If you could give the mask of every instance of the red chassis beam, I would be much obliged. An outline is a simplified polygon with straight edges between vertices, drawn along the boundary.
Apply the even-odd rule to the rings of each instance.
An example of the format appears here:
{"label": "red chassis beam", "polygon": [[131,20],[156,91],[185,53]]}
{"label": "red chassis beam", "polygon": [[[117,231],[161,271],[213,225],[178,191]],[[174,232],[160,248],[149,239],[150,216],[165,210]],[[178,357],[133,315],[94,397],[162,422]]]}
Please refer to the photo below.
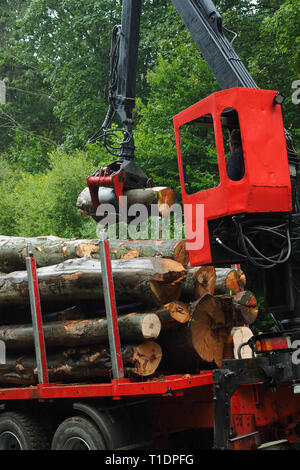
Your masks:
{"label": "red chassis beam", "polygon": [[212,371],[204,371],[199,374],[191,376],[183,376],[179,375],[167,376],[160,380],[140,382],[136,382],[129,379],[123,379],[113,380],[109,383],[89,384],[58,384],[54,383],[50,384],[13,388],[0,388],[0,400],[10,400],[33,399],[55,399],[59,398],[102,397],[111,397],[114,399],[125,397],[145,395],[171,395],[185,389],[199,387],[213,384]]}
{"label": "red chassis beam", "polygon": [[[196,375],[188,376],[174,375],[153,381],[135,382],[129,379],[113,380],[109,383],[89,384],[41,384],[34,386],[0,389],[0,403],[7,400],[53,400],[63,398],[76,399],[110,397],[115,400],[132,397],[145,396],[151,398],[172,397],[171,400],[156,401],[152,404],[158,411],[162,419],[167,418],[170,425],[177,429],[183,428],[187,429],[212,428],[214,424],[213,409],[213,384],[212,371],[203,371]],[[233,395],[231,401],[231,414],[232,438],[229,443],[229,449],[248,449],[255,448],[256,442],[252,435],[258,434],[260,443],[268,442],[272,440],[287,439],[291,442],[299,441],[300,405],[300,394],[294,396],[291,383],[283,383],[274,389],[265,387],[264,383],[241,385]]]}

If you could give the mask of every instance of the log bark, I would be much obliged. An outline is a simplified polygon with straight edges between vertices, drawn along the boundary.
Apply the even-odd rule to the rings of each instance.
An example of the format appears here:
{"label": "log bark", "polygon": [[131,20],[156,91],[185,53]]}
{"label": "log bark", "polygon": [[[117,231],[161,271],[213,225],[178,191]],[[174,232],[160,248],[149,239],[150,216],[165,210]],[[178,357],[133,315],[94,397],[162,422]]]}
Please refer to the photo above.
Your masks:
{"label": "log bark", "polygon": [[202,297],[206,293],[213,295],[215,290],[216,276],[216,269],[212,266],[200,266],[195,267],[186,267],[186,276],[185,281],[182,288],[182,296],[184,300],[195,300]]}
{"label": "log bark", "polygon": [[[160,215],[169,213],[170,209],[175,202],[175,193],[171,188],[163,187],[156,187],[152,188],[135,189],[124,191],[124,194],[127,198],[127,206],[128,208],[134,204],[142,204],[147,207],[148,211],[151,207],[151,205],[157,205],[158,211]],[[91,198],[89,189],[85,188],[78,197],[76,206],[79,213],[84,216],[91,216],[97,220],[101,220],[97,216]],[[109,203],[118,208],[118,204],[114,192],[113,188],[103,188],[103,191],[99,193],[100,197],[102,203]],[[102,192],[104,196],[101,196]]]}
{"label": "log bark", "polygon": [[[99,347],[88,347],[64,349],[51,354],[47,354],[49,380],[57,382],[71,382],[75,380],[86,381],[97,378],[109,378],[111,374],[111,359],[109,349],[100,345]],[[125,370],[132,375],[139,377],[147,377],[153,375],[159,366],[162,356],[162,352],[160,346],[151,340],[137,345],[127,345],[122,347],[122,357]],[[14,353],[7,355],[6,364],[0,366],[0,383],[4,385],[12,384],[21,385],[33,385],[37,383],[37,374],[36,363],[34,355],[22,355]]]}
{"label": "log bark", "polygon": [[239,292],[241,289],[240,280],[241,276],[236,269],[226,268],[216,268],[216,277],[215,290],[215,294],[233,294]]}
{"label": "log bark", "polygon": [[[155,258],[135,258],[137,259],[112,260],[112,268],[116,298],[121,301],[136,300],[142,300],[145,304],[156,305],[163,305],[174,300],[178,300],[181,294],[181,285],[185,277],[185,269],[181,264],[169,259]],[[84,258],[75,260],[69,260],[57,265],[37,269],[41,301],[74,301],[82,299],[103,299],[103,291],[100,262],[92,259]],[[27,278],[27,271],[17,271],[9,274],[0,274],[0,303],[23,304],[29,301]]]}
{"label": "log bark", "polygon": [[189,256],[186,247],[186,242],[183,240],[109,240],[111,259],[125,259],[133,257],[160,257],[168,259],[172,259],[180,263],[184,266],[186,266],[189,260]]}
{"label": "log bark", "polygon": [[[104,318],[91,319],[70,321],[61,321],[44,323],[43,328],[46,348],[69,346],[76,346],[98,344],[108,344],[108,337],[107,320]],[[161,322],[158,316],[154,313],[132,313],[125,315],[118,316],[118,324],[121,342],[139,341],[155,339],[159,336],[161,329]],[[4,342],[7,349],[26,349],[34,347],[33,328],[29,323],[28,325],[17,325],[6,327],[0,327],[0,340]]]}
{"label": "log bark", "polygon": [[[8,237],[0,236],[0,272],[7,273],[26,269],[26,248],[29,242],[33,248],[33,252],[37,266],[42,267],[49,266],[61,263],[68,259],[73,259],[87,257],[99,259],[99,240],[95,239],[66,239],[54,237],[40,237],[34,238]],[[184,265],[188,263],[188,255],[185,240],[109,240],[111,259],[122,259],[140,257],[160,257],[172,259]]]}
{"label": "log bark", "polygon": [[159,340],[164,352],[161,369],[169,372],[184,373],[196,372],[202,369],[208,368],[221,367],[223,356],[224,345],[231,330],[231,323],[227,321],[220,304],[216,299],[208,294],[189,306],[192,317],[189,323],[174,330],[167,331],[163,329]]}

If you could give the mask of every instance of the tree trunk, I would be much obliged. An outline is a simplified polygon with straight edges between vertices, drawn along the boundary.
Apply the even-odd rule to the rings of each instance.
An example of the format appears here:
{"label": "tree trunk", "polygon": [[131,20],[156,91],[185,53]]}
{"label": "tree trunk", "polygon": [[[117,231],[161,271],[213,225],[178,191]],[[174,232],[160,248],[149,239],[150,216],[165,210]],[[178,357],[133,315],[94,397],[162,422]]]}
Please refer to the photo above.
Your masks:
{"label": "tree trunk", "polygon": [[216,279],[216,272],[213,266],[200,266],[196,267],[186,267],[186,278],[182,288],[182,295],[183,299],[188,300],[193,300],[201,298],[204,294],[208,293],[212,296],[214,294]]}
{"label": "tree trunk", "polygon": [[216,276],[215,293],[218,294],[228,294],[226,293],[233,294],[238,292],[241,290],[241,286],[239,282],[240,277],[237,270],[229,268],[216,268]]}
{"label": "tree trunk", "polygon": [[[38,267],[50,266],[61,263],[68,259],[88,257],[99,259],[99,240],[64,239],[55,237],[40,237],[34,238],[8,237],[0,236],[0,272],[6,273],[26,269],[26,248],[28,243],[32,244],[34,257]],[[109,240],[111,259],[122,259],[140,257],[160,257],[173,259],[185,266],[188,262],[188,253],[186,249],[186,244],[184,240]]]}
{"label": "tree trunk", "polygon": [[[66,349],[52,354],[47,354],[49,380],[57,382],[71,382],[75,380],[88,380],[98,378],[110,377],[112,365],[109,349],[100,345],[99,347],[87,347]],[[127,345],[122,347],[122,357],[125,370],[132,375],[140,377],[145,377],[153,375],[157,369],[162,358],[162,354],[160,346],[156,342],[148,341],[138,345]],[[0,384],[33,385],[37,383],[37,376],[36,361],[34,355],[18,355],[8,354],[6,360],[6,364],[0,366]]]}
{"label": "tree trunk", "polygon": [[[98,344],[108,344],[108,338],[107,321],[104,317],[97,319],[90,319],[70,321],[44,323],[43,328],[46,347],[50,347],[76,346]],[[157,338],[161,329],[161,323],[159,317],[154,313],[132,313],[118,317],[118,324],[121,342],[148,340]],[[34,347],[33,328],[29,323],[28,325],[17,325],[6,327],[0,327],[0,340],[4,342],[7,349],[26,349]]]}
{"label": "tree trunk", "polygon": [[[181,285],[185,277],[185,269],[181,264],[169,259],[155,258],[137,258],[124,260],[112,260],[112,268],[116,299],[126,301],[135,299],[142,300],[145,304],[156,305],[163,305],[171,301],[179,299],[181,292]],[[41,301],[69,301],[73,302],[82,299],[103,299],[103,291],[100,262],[92,259],[83,258],[74,260],[69,260],[57,265],[37,269]],[[20,304],[29,302],[27,275],[26,271],[18,271],[8,274],[0,275],[0,303]]]}
{"label": "tree trunk", "polygon": [[[157,205],[159,215],[162,215],[168,213],[175,202],[175,195],[172,189],[165,187],[155,187],[153,188],[135,189],[124,191],[124,194],[127,198],[127,206],[128,208],[134,204],[143,204],[148,210],[148,215],[150,216],[151,205]],[[77,202],[77,208],[80,214],[84,216],[90,216],[100,221],[101,217],[97,217],[96,212],[91,199],[89,188],[85,188],[78,197]],[[105,188],[100,194],[100,203],[109,203],[114,207],[118,208],[118,203],[113,188]]]}
{"label": "tree trunk", "polygon": [[185,373],[196,372],[200,369],[217,367],[221,367],[222,363],[224,346],[231,328],[231,322],[228,322],[222,310],[221,304],[213,297],[207,294],[202,299],[195,302],[190,306],[190,312],[192,317],[189,323],[171,331],[162,330],[160,340],[164,354],[161,368],[167,372]]}

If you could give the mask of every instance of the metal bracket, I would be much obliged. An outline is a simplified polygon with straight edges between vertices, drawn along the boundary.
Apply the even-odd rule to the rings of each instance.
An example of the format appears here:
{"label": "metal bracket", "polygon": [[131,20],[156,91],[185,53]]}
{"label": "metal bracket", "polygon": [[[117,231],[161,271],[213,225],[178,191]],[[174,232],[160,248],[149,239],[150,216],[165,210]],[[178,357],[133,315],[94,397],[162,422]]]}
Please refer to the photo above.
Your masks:
{"label": "metal bracket", "polygon": [[32,247],[28,243],[26,251],[26,264],[28,279],[28,284],[32,321],[33,329],[36,360],[38,375],[38,382],[41,384],[49,384],[48,375],[46,353],[43,330],[41,309],[39,292],[37,274],[36,264],[33,253]]}
{"label": "metal bracket", "polygon": [[293,364],[290,352],[286,351],[255,358],[256,359],[229,360],[223,361],[222,369],[218,369],[213,372],[213,390],[214,412],[214,448],[220,450],[227,450],[229,445],[231,425],[231,397],[240,385],[262,382],[267,386],[273,387],[285,382],[296,380],[300,379],[300,366]]}
{"label": "metal bracket", "polygon": [[107,322],[110,351],[112,362],[112,371],[113,379],[119,379],[124,377],[124,373],[123,366],[121,349],[117,317],[117,313],[113,281],[110,255],[109,248],[109,243],[107,239],[107,235],[105,232],[101,232],[100,236],[99,245],[102,278]]}

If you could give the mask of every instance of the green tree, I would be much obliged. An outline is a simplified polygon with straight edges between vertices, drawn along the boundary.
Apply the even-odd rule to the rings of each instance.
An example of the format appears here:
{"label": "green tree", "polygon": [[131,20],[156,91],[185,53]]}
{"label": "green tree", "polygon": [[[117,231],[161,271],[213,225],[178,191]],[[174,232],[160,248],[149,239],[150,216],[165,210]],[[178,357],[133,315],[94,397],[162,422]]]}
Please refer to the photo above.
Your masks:
{"label": "green tree", "polygon": [[[168,57],[159,56],[157,65],[154,71],[148,73],[148,81],[150,89],[150,98],[145,104],[139,99],[137,108],[138,122],[136,132],[137,160],[145,171],[152,177],[156,184],[167,185],[176,190],[178,197],[180,192],[179,188],[178,167],[172,117],[189,106],[202,99],[219,88],[205,61],[201,57],[196,47],[192,42],[187,31],[183,29],[172,40]],[[187,150],[191,157],[187,167],[188,173],[193,173],[191,180],[195,189],[205,188],[214,186],[217,169],[216,162],[198,158],[201,148],[201,136],[197,135],[197,130],[188,135],[193,136]],[[202,137],[204,144],[208,144],[205,133]]]}

